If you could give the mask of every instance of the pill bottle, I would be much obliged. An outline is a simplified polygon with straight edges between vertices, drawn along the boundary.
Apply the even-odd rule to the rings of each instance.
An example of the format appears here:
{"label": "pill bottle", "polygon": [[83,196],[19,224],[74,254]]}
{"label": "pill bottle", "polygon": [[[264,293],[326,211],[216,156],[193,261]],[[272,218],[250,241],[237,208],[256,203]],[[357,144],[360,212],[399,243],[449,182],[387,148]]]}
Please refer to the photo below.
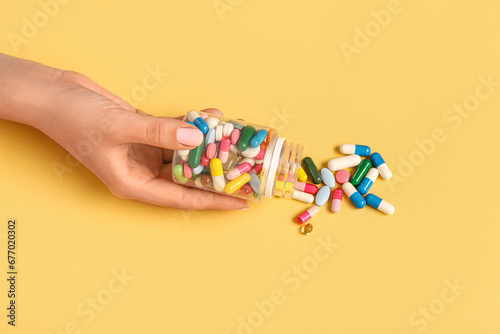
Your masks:
{"label": "pill bottle", "polygon": [[[184,118],[184,121],[192,123],[204,133],[204,139],[201,145],[191,150],[176,150],[173,155],[172,162],[172,178],[176,183],[209,191],[253,201],[259,201],[265,197],[292,198],[297,195],[295,186],[302,160],[303,147],[299,144],[288,141],[284,137],[279,137],[276,129],[226,117],[195,111],[189,111]],[[266,138],[259,144],[263,134]]]}

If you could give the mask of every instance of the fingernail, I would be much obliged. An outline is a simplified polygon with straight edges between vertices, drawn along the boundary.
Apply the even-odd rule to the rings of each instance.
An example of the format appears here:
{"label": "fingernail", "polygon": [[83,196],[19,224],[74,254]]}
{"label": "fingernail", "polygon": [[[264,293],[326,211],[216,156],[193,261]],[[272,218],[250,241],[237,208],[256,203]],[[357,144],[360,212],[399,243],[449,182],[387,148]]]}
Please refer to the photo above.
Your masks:
{"label": "fingernail", "polygon": [[176,138],[177,136],[177,141],[181,144],[188,146],[196,146],[200,145],[203,139],[203,135],[202,132],[197,129],[189,128],[179,128],[177,131]]}
{"label": "fingernail", "polygon": [[244,207],[246,208],[241,208],[236,211],[248,210],[250,208],[248,207]]}

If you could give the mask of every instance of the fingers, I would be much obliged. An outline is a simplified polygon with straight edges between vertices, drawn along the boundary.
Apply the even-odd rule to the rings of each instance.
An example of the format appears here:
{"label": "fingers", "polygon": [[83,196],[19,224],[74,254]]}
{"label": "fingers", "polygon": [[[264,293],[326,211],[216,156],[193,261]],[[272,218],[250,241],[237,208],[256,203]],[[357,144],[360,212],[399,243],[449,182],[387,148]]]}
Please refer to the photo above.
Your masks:
{"label": "fingers", "polygon": [[140,188],[135,190],[129,189],[131,196],[122,196],[124,197],[162,206],[180,209],[194,209],[231,210],[248,209],[248,203],[244,200],[193,188],[186,187],[175,183],[167,178],[171,180],[171,165],[163,165],[158,178],[152,179],[140,186]]}
{"label": "fingers", "polygon": [[176,119],[164,117],[153,117],[135,113],[131,113],[124,116],[117,124],[122,142],[132,142],[145,144],[173,150],[188,150],[200,145],[203,139],[203,134],[198,128],[186,122]]}

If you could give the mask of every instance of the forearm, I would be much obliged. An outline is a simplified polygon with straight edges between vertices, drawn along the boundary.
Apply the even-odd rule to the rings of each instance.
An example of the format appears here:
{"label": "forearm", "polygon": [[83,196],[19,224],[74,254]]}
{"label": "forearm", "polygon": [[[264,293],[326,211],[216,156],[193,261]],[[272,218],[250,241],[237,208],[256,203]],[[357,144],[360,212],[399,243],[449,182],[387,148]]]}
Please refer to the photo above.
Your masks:
{"label": "forearm", "polygon": [[26,124],[40,129],[43,119],[47,117],[50,112],[58,92],[56,82],[62,75],[64,71],[46,66],[35,62],[17,58],[0,53],[0,118]]}

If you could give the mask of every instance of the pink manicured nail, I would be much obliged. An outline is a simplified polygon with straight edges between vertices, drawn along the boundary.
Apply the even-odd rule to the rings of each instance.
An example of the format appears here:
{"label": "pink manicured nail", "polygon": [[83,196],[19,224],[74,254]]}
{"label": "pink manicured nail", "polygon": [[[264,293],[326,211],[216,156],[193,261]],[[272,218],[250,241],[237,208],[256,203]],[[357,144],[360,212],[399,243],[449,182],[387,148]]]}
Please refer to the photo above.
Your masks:
{"label": "pink manicured nail", "polygon": [[197,129],[189,128],[179,128],[177,131],[177,141],[181,144],[189,146],[196,146],[200,145],[203,139],[203,135],[201,131]]}

